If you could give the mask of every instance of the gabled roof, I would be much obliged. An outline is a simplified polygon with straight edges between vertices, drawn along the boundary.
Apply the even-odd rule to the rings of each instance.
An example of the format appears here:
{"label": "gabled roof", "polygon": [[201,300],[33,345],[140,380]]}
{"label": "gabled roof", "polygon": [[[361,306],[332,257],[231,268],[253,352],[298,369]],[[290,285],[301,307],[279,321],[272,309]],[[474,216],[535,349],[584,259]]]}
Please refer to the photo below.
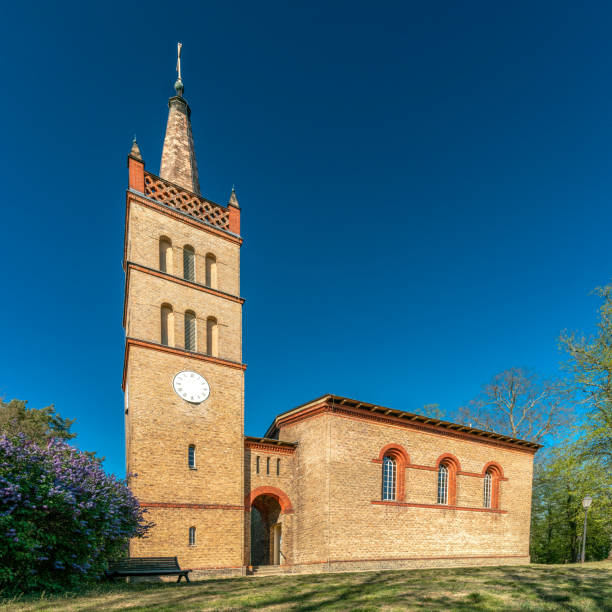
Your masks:
{"label": "gabled roof", "polygon": [[340,413],[344,412],[350,415],[386,420],[395,424],[403,424],[410,428],[416,428],[427,431],[459,435],[463,437],[508,446],[518,447],[536,452],[542,445],[535,442],[520,439],[493,432],[482,430],[465,425],[445,421],[429,417],[335,395],[328,394],[278,415],[265,434],[265,438],[277,438],[280,426],[319,414],[323,411]]}

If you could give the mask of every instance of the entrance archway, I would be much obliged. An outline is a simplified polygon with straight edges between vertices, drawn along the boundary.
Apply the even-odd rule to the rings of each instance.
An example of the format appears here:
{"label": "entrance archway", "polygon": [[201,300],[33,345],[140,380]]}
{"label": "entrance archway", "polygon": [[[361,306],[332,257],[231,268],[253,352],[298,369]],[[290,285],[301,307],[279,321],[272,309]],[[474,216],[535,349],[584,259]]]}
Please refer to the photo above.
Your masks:
{"label": "entrance archway", "polygon": [[281,564],[280,553],[280,547],[282,535],[282,525],[278,522],[281,514],[281,507],[277,498],[269,495],[260,495],[253,502],[251,508],[251,565],[277,565]]}
{"label": "entrance archway", "polygon": [[282,515],[291,514],[293,510],[288,496],[281,490],[274,487],[258,487],[245,497],[245,505],[250,514],[250,565],[281,565],[285,561],[282,551],[283,525]]}

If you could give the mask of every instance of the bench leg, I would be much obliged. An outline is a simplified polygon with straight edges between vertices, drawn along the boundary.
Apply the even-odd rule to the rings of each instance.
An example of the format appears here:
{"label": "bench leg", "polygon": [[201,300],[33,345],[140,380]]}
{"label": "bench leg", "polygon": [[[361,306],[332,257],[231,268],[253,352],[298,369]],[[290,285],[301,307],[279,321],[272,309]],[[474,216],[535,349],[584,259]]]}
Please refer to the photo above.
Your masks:
{"label": "bench leg", "polygon": [[182,574],[179,574],[178,576],[177,583],[180,583],[181,582]]}
{"label": "bench leg", "polygon": [[190,582],[190,580],[188,574],[189,573],[185,573],[185,576],[186,582]]}

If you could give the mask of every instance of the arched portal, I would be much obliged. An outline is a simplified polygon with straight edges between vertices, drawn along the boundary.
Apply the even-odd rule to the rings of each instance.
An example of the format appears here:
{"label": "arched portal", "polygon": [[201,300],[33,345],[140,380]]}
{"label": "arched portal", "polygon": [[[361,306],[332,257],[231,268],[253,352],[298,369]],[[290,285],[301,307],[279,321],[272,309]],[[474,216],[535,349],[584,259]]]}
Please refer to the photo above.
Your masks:
{"label": "arched portal", "polygon": [[280,565],[280,549],[282,534],[282,526],[279,520],[281,512],[280,504],[277,498],[269,495],[260,495],[253,502],[251,509],[251,565]]}
{"label": "arched portal", "polygon": [[285,559],[282,552],[283,524],[282,515],[293,513],[290,501],[285,493],[274,487],[259,487],[246,496],[245,503],[246,508],[250,513],[250,565],[282,565]]}

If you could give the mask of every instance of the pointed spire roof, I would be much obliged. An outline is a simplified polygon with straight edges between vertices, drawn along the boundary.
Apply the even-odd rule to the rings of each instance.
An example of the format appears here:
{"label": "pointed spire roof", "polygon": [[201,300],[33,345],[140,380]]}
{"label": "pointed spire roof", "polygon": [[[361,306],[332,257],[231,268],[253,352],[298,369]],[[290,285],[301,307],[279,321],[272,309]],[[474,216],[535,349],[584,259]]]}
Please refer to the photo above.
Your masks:
{"label": "pointed spire roof", "polygon": [[230,196],[228,203],[228,205],[233,206],[237,207],[235,208],[240,208],[236,194],[235,189],[233,184]]}
{"label": "pointed spire roof", "polygon": [[138,160],[143,161],[143,160],[136,138],[136,136],[134,136],[132,147],[130,151],[129,156],[133,157]]}
{"label": "pointed spire roof", "polygon": [[194,147],[190,116],[191,111],[186,101],[183,97],[184,87],[181,76],[180,59],[181,43],[178,47],[178,59],[177,66],[178,78],[175,84],[176,96],[170,98],[168,103],[169,111],[161,162],[160,177],[172,182],[186,189],[199,195],[200,191],[199,179]]}

